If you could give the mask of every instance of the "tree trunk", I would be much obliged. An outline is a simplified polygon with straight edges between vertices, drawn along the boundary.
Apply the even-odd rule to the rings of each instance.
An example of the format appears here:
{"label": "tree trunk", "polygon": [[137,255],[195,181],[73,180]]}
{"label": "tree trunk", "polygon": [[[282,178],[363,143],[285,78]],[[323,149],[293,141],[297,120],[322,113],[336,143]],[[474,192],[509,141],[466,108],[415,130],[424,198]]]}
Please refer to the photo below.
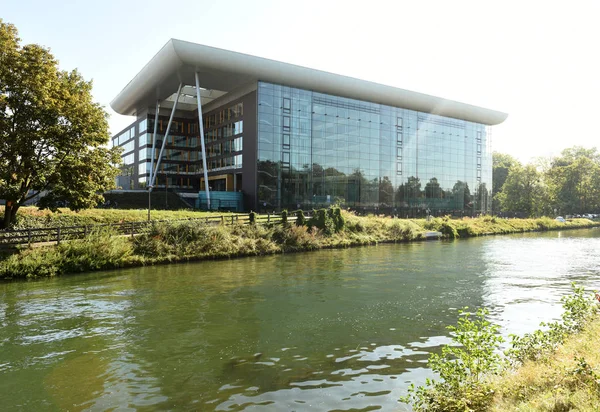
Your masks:
{"label": "tree trunk", "polygon": [[0,224],[0,229],[6,229],[10,227],[10,226],[15,220],[16,215],[19,208],[19,205],[7,200],[4,211],[4,217]]}

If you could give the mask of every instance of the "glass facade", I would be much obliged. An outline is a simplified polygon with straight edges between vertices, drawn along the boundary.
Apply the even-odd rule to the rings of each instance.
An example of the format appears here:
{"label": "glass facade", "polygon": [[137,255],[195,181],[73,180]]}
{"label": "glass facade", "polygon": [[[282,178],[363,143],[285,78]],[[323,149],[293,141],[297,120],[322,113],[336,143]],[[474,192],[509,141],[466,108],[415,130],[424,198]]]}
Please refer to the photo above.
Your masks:
{"label": "glass facade", "polygon": [[[160,166],[156,176],[155,187],[187,191],[191,190],[200,191],[203,170],[201,146],[197,116],[187,119],[180,118],[173,120],[165,146]],[[219,175],[237,171],[242,167],[243,150],[243,103],[233,103],[204,115],[204,125],[208,172]],[[112,145],[123,147],[122,160],[124,166],[116,184],[124,189],[141,189],[146,187],[149,182],[154,124],[154,115],[137,120],[137,137],[134,126],[127,129],[112,139]],[[168,116],[159,116],[154,156],[156,162],[165,136],[168,123]]]}
{"label": "glass facade", "polygon": [[491,180],[492,166],[489,128],[482,124],[363,101],[356,100],[267,83],[258,82],[258,132],[257,205],[279,209],[312,208],[337,203],[348,207],[411,215],[423,214],[428,210],[432,213],[472,214],[489,212],[491,205]]}

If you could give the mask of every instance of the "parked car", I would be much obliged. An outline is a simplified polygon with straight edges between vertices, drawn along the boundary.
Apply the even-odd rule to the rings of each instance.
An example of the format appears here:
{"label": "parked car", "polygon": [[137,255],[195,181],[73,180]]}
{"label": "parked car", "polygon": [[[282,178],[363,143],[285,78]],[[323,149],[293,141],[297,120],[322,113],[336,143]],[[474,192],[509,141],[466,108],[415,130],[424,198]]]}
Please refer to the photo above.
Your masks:
{"label": "parked car", "polygon": [[557,221],[563,223],[567,222],[566,221],[562,216],[559,216],[554,219]]}

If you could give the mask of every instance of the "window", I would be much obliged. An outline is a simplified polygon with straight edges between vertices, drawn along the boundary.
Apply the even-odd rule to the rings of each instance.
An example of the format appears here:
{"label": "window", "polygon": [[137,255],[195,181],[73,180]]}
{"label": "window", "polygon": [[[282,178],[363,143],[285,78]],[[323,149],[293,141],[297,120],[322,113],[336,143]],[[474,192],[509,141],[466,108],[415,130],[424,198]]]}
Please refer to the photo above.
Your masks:
{"label": "window", "polygon": [[403,125],[403,121],[402,117],[397,117],[397,127],[398,129],[402,129]]}
{"label": "window", "polygon": [[482,146],[479,142],[477,145],[477,154],[480,155],[481,153]]}
{"label": "window", "polygon": [[480,168],[481,168],[481,157],[477,157],[477,167]]}
{"label": "window", "polygon": [[143,175],[150,172],[150,162],[148,162],[144,161],[138,165],[138,173],[139,175]]}
{"label": "window", "polygon": [[284,116],[283,119],[283,130],[285,131],[289,131],[291,126],[291,118],[288,116]]}
{"label": "window", "polygon": [[290,113],[291,111],[291,99],[289,98],[283,98],[283,112],[286,113]]}
{"label": "window", "polygon": [[290,153],[288,152],[282,152],[282,162],[285,164],[289,164],[290,160]]}
{"label": "window", "polygon": [[403,133],[399,131],[398,133],[397,131],[397,143],[398,145],[402,145],[403,141],[402,142],[403,138]]}
{"label": "window", "polygon": [[477,142],[481,142],[482,134],[482,132],[481,131],[477,131],[477,138],[476,136]]}
{"label": "window", "polygon": [[398,160],[402,160],[402,147],[397,147],[397,158]]}
{"label": "window", "polygon": [[399,162],[397,164],[397,175],[402,175],[402,164],[403,163]]}
{"label": "window", "polygon": [[130,154],[122,157],[123,163],[125,165],[129,165],[133,164],[135,160],[134,159],[134,153],[132,153]]}
{"label": "window", "polygon": [[147,129],[147,119],[143,119],[139,124],[138,127],[138,133],[142,133],[146,131]]}
{"label": "window", "polygon": [[283,134],[283,145],[284,149],[289,149],[290,145],[290,135],[288,134]]}

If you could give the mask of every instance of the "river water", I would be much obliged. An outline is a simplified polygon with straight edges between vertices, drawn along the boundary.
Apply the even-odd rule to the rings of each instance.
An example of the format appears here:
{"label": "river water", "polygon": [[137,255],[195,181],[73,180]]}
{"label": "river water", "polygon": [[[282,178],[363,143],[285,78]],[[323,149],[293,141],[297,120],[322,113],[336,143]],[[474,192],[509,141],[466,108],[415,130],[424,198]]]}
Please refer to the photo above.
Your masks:
{"label": "river water", "polygon": [[581,230],[369,247],[132,269],[59,278],[49,280],[0,284],[0,410],[123,410],[278,411],[405,410],[398,400],[411,382],[419,384],[431,374],[426,365],[428,354],[449,341],[446,326],[456,322],[458,308],[487,306],[505,334],[531,332],[539,323],[560,316],[560,297],[569,291],[572,280],[592,289],[600,287],[600,229]]}

